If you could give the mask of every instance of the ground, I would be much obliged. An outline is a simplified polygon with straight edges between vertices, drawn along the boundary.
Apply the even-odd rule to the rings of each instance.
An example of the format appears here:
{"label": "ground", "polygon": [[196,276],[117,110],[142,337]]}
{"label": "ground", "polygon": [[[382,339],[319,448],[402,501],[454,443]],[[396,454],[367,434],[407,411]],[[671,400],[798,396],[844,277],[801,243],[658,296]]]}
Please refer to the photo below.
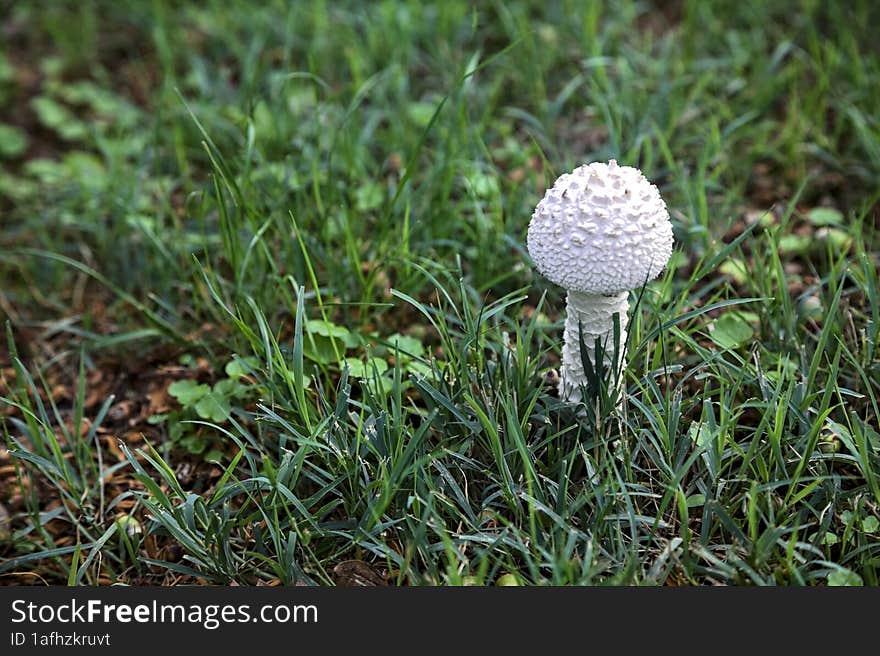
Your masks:
{"label": "ground", "polygon": [[[7,332],[0,349],[0,580],[8,584],[465,585],[502,584],[877,584],[880,559],[880,184],[880,58],[873,29],[880,21],[876,3],[521,2],[240,3],[93,2],[19,3],[0,10],[0,316]],[[556,392],[565,293],[536,274],[524,246],[529,216],[549,184],[579,163],[612,159],[641,168],[667,201],[676,236],[673,256],[663,276],[634,292],[620,406],[602,379],[579,406],[561,402]]]}

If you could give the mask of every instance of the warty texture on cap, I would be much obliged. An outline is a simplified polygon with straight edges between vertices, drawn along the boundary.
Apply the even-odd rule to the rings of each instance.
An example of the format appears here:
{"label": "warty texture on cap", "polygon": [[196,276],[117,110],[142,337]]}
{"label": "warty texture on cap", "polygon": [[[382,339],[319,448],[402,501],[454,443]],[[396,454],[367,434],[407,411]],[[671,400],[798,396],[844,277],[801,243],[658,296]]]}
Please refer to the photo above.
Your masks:
{"label": "warty texture on cap", "polygon": [[657,189],[638,169],[619,165],[613,159],[608,164],[597,162],[582,166],[559,177],[536,207],[529,225],[527,239],[528,249],[538,271],[552,282],[566,289],[583,293],[608,295],[639,288],[661,272],[669,260],[673,243],[672,228],[666,206]]}

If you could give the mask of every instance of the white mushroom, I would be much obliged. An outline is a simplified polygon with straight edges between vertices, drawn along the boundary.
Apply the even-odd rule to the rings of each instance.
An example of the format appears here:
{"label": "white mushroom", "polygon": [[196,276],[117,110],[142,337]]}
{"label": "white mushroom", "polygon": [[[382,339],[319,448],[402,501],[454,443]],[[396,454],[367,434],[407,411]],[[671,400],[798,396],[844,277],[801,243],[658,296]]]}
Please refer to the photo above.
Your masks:
{"label": "white mushroom", "polygon": [[[527,247],[538,271],[552,282],[566,289],[568,293],[559,393],[562,398],[576,402],[582,399],[581,388],[587,384],[580,347],[582,337],[585,348],[584,357],[596,365],[595,340],[601,345],[607,369],[616,364],[622,368],[626,329],[629,291],[641,287],[664,269],[670,257],[673,243],[672,228],[666,206],[655,186],[636,168],[620,166],[612,159],[608,164],[597,162],[582,166],[559,177],[536,207],[528,228]],[[614,343],[614,314],[619,316],[619,344]],[[612,362],[616,350],[621,361]]]}

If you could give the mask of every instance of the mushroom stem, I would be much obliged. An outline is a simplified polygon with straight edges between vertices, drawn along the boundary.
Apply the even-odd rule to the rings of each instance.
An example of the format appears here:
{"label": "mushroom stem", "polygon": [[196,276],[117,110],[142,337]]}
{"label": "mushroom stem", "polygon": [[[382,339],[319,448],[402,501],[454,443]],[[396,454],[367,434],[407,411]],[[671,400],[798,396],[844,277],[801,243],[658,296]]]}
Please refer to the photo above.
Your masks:
{"label": "mushroom stem", "polygon": [[[629,292],[609,295],[588,294],[569,290],[567,298],[567,316],[565,324],[561,374],[559,385],[560,396],[568,401],[577,402],[583,399],[582,387],[588,384],[581,355],[580,345],[582,336],[585,349],[584,354],[594,366],[596,362],[596,351],[595,346],[597,338],[604,351],[604,361],[607,369],[614,367],[623,368],[623,348],[626,341],[627,313]],[[619,317],[619,342],[615,348],[614,321],[613,316],[616,312]],[[615,350],[619,361],[614,363]]]}

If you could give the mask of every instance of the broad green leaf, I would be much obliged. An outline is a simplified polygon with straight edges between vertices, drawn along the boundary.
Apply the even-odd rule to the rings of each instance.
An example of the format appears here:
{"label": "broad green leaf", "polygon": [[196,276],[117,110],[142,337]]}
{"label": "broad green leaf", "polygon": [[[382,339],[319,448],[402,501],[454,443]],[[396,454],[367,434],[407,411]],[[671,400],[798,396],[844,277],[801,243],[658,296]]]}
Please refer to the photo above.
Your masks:
{"label": "broad green leaf", "polygon": [[880,451],[880,434],[869,426],[865,425],[861,428],[865,434],[868,443],[874,451]]}
{"label": "broad green leaf", "polygon": [[401,361],[405,362],[413,358],[417,358],[423,355],[425,348],[420,340],[413,337],[400,334],[395,334],[387,339],[389,351],[393,354],[398,350]]}
{"label": "broad green leaf", "polygon": [[321,364],[336,362],[339,355],[343,354],[346,349],[358,343],[357,338],[347,329],[328,321],[318,320],[308,320],[306,324],[306,330],[308,334],[303,337],[303,352],[306,357]]}
{"label": "broad green leaf", "polygon": [[218,449],[212,449],[206,453],[203,458],[204,461],[216,464],[221,464],[224,458],[224,452]]}
{"label": "broad green leaf", "polygon": [[221,423],[225,421],[231,412],[231,407],[227,397],[212,393],[201,398],[195,405],[195,409],[198,415],[202,418],[217,423]]}
{"label": "broad green leaf", "polygon": [[686,502],[686,506],[689,508],[693,508],[704,507],[706,500],[705,495],[701,494],[694,494],[687,497]]}
{"label": "broad green leaf", "polygon": [[255,370],[259,367],[259,361],[256,357],[250,356],[245,358],[236,358],[226,364],[224,371],[229,378],[236,379],[246,375]]}
{"label": "broad green leaf", "polygon": [[421,375],[428,378],[432,372],[432,368],[430,365],[418,360],[413,360],[405,364],[406,370],[412,373]]}
{"label": "broad green leaf", "polygon": [[80,151],[73,151],[65,156],[63,162],[67,175],[76,179],[86,188],[96,190],[104,189],[107,185],[107,172],[101,160],[93,154]]}
{"label": "broad green leaf", "polygon": [[829,228],[822,231],[817,231],[817,237],[829,242],[836,251],[847,251],[851,246],[853,241],[851,236],[845,231],[839,228]]}
{"label": "broad green leaf", "polygon": [[0,51],[0,83],[5,83],[13,81],[15,78],[15,69],[5,54]]}
{"label": "broad green leaf", "polygon": [[808,211],[807,218],[813,225],[820,226],[840,225],[843,221],[843,214],[838,210],[834,208],[822,207],[818,207]]}
{"label": "broad green leaf", "polygon": [[474,193],[478,198],[489,198],[497,195],[499,191],[497,179],[493,176],[481,171],[477,171],[468,177]]}
{"label": "broad green leaf", "polygon": [[828,586],[863,586],[863,581],[860,575],[850,570],[842,568],[843,569],[836,570],[827,575],[827,582]]}
{"label": "broad green leaf", "polygon": [[207,442],[205,438],[198,434],[191,434],[180,439],[179,444],[190,453],[195,454],[199,454],[203,452],[207,446]]}
{"label": "broad green leaf", "polygon": [[349,333],[348,329],[328,321],[320,320],[308,320],[306,323],[306,330],[311,333],[328,337],[344,339]]}
{"label": "broad green leaf", "polygon": [[367,212],[376,209],[382,205],[384,198],[384,191],[382,186],[374,182],[368,182],[358,187],[355,193],[355,208],[360,212]]}
{"label": "broad green leaf", "polygon": [[785,235],[779,239],[779,249],[782,253],[789,254],[803,254],[810,250],[813,241],[811,237],[806,235]]}
{"label": "broad green leaf", "polygon": [[437,105],[429,102],[413,102],[406,106],[406,113],[409,119],[419,127],[426,127],[431,121],[437,109]]}
{"label": "broad green leaf", "polygon": [[699,447],[704,447],[709,444],[713,437],[713,433],[709,426],[704,422],[691,424],[689,431],[689,436],[694,443]]}
{"label": "broad green leaf", "polygon": [[75,116],[69,109],[47,96],[38,96],[31,101],[31,105],[39,120],[44,126],[53,130],[63,138],[70,141],[82,140],[89,134],[86,125]]}
{"label": "broad green leaf", "polygon": [[710,335],[712,340],[718,345],[723,348],[733,348],[751,340],[754,334],[754,330],[750,324],[743,317],[736,313],[726,313],[712,324],[710,331]]}
{"label": "broad green leaf", "polygon": [[39,191],[39,185],[32,180],[23,177],[13,176],[0,171],[0,196],[4,196],[16,201],[20,201],[35,196]]}
{"label": "broad green leaf", "polygon": [[216,383],[213,388],[213,395],[220,397],[225,397],[240,396],[246,393],[248,390],[247,386],[240,384],[236,379],[228,378],[226,379],[222,379]]}
{"label": "broad green leaf", "polygon": [[388,364],[383,359],[372,357],[365,362],[356,358],[347,358],[343,361],[349,368],[349,375],[354,378],[372,378],[375,369],[380,375],[388,369]]}
{"label": "broad green leaf", "polygon": [[[306,388],[310,386],[312,382],[312,378],[307,374],[303,374],[302,387]],[[286,376],[292,383],[296,383],[294,370],[287,370]]]}
{"label": "broad green leaf", "polygon": [[737,284],[743,284],[748,281],[749,273],[746,263],[741,260],[732,258],[722,263],[719,267],[720,272],[731,277]]}
{"label": "broad green leaf", "polygon": [[204,384],[200,384],[196,381],[192,380],[181,380],[173,383],[168,387],[168,393],[177,399],[180,404],[185,407],[189,407],[193,405],[212,391],[209,386]]}
{"label": "broad green leaf", "polygon": [[312,334],[303,338],[303,355],[307,358],[320,364],[327,364],[337,361],[337,354],[341,354],[345,351],[344,344],[341,340],[336,340],[316,334]]}
{"label": "broad green leaf", "polygon": [[60,184],[66,181],[69,177],[67,172],[62,164],[54,160],[39,157],[29,159],[24,163],[23,168],[25,173],[35,179],[44,186],[52,186]]}
{"label": "broad green leaf", "polygon": [[28,143],[27,135],[23,131],[16,127],[2,123],[0,123],[0,157],[5,157],[9,158],[18,156],[26,150]]}
{"label": "broad green leaf", "polygon": [[252,112],[252,118],[256,132],[257,137],[262,140],[267,141],[275,135],[276,130],[275,119],[271,109],[264,99],[260,99],[254,106]]}

